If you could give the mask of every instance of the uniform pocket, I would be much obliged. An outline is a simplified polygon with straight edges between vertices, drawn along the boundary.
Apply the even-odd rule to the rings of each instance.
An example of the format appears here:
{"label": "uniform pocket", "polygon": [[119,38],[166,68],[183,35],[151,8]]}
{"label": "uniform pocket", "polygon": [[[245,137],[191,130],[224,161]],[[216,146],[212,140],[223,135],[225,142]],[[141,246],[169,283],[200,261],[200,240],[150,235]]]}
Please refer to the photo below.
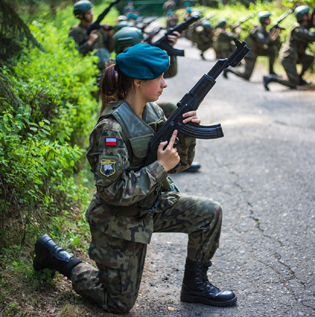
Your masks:
{"label": "uniform pocket", "polygon": [[[133,157],[132,166],[137,166],[142,165],[143,161],[147,157],[149,149],[149,143],[153,136],[153,134],[149,134],[151,135],[148,135],[136,137],[129,139],[130,144],[131,146]],[[131,166],[130,169],[132,168]]]}

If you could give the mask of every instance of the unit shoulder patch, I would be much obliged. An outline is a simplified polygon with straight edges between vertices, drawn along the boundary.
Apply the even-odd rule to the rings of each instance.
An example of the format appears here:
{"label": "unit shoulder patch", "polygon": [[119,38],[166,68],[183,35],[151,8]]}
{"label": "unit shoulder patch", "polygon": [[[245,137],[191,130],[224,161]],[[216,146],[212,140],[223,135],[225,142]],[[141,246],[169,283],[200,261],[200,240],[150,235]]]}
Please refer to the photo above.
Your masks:
{"label": "unit shoulder patch", "polygon": [[115,160],[107,159],[102,159],[100,162],[100,173],[105,176],[108,177],[114,175],[116,171],[116,162]]}

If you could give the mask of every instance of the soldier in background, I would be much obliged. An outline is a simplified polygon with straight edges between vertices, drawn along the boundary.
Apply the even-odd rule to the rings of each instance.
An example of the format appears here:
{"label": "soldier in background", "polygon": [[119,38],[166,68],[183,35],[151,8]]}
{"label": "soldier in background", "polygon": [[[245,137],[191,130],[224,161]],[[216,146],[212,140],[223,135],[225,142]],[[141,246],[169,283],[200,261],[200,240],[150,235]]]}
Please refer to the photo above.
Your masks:
{"label": "soldier in background", "polygon": [[136,22],[138,18],[138,15],[132,12],[129,12],[127,15],[127,21],[130,27],[131,26],[135,26]]}
{"label": "soldier in background", "polygon": [[[184,35],[186,39],[190,40],[191,42],[192,40],[192,33],[191,24],[185,31]],[[192,9],[191,7],[187,7],[185,11],[184,20],[184,21],[189,20],[192,16]]]}
{"label": "soldier in background", "polygon": [[204,52],[213,47],[213,38],[215,30],[212,26],[211,22],[209,20],[205,20],[203,21],[198,23],[194,23],[193,25],[192,32],[192,42],[196,44],[198,49],[201,51],[200,55],[203,60],[205,60],[204,53]]}
{"label": "soldier in background", "polygon": [[92,9],[93,5],[90,1],[86,0],[82,0],[74,4],[73,10],[74,14],[81,22],[77,25],[70,28],[69,37],[73,39],[77,43],[79,52],[84,55],[88,53],[93,51],[99,59],[97,67],[103,71],[105,63],[109,60],[111,52],[113,51],[113,43],[112,38],[113,34],[112,27],[107,24],[103,24],[101,29],[97,30],[93,30],[88,36],[87,31],[88,27],[92,24],[93,20],[94,14]]}
{"label": "soldier in background", "polygon": [[184,5],[185,9],[190,8],[191,8],[191,3],[189,2],[185,2]]}
{"label": "soldier in background", "polygon": [[189,20],[192,15],[192,9],[191,7],[187,7],[185,10],[184,19],[184,21]]}
{"label": "soldier in background", "polygon": [[218,20],[218,24],[215,28],[214,40],[213,47],[216,54],[216,59],[221,59],[228,58],[235,49],[235,44],[232,39],[235,38],[239,39],[240,33],[237,29],[233,29],[232,32],[227,32],[227,29],[229,26],[226,19],[222,18]]}
{"label": "soldier in background", "polygon": [[253,72],[256,62],[258,56],[268,56],[269,60],[269,74],[274,76],[278,76],[274,71],[274,63],[276,58],[277,52],[277,41],[279,37],[280,29],[272,29],[269,33],[266,28],[270,23],[270,17],[271,13],[268,11],[264,11],[259,13],[259,19],[260,25],[254,27],[250,32],[248,36],[245,41],[247,45],[251,48],[250,52],[246,55],[244,59],[245,63],[245,71],[241,72],[236,70],[228,69],[230,68],[224,70],[223,75],[227,79],[227,73],[230,72],[246,80],[249,80]]}
{"label": "soldier in background", "polygon": [[176,6],[175,1],[171,0],[166,1],[163,5],[163,9],[164,15],[168,15],[167,14],[169,10],[174,11],[176,10]]}
{"label": "soldier in background", "polygon": [[132,1],[128,1],[126,5],[123,9],[124,16],[125,14],[126,16],[129,12],[133,12],[134,10],[133,2]]}
{"label": "soldier in background", "polygon": [[175,11],[169,10],[168,9],[167,16],[167,23],[166,21],[167,30],[168,30],[175,27],[178,23],[178,16],[173,12]]}
{"label": "soldier in background", "polygon": [[[276,82],[293,89],[297,87],[309,84],[310,82],[304,80],[303,77],[304,73],[310,68],[314,60],[314,54],[307,51],[307,48],[309,44],[315,41],[315,33],[309,30],[311,26],[315,27],[315,15],[311,16],[309,7],[305,5],[295,8],[295,16],[297,21],[292,26],[285,42],[280,49],[279,59],[287,74],[288,80],[277,78],[270,76],[264,76],[264,86],[266,90],[269,90],[268,84],[272,82]],[[300,73],[297,72],[297,64],[302,64],[302,69]]]}

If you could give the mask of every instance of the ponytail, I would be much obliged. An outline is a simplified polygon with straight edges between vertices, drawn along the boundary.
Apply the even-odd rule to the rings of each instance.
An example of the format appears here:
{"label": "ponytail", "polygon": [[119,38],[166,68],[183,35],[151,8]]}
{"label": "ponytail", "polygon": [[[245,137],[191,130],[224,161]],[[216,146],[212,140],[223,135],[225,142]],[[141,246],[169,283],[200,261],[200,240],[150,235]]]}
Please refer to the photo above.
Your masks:
{"label": "ponytail", "polygon": [[133,78],[128,77],[121,72],[116,64],[114,60],[110,60],[107,65],[101,82],[101,90],[102,106],[101,113],[105,108],[109,102],[114,101],[120,100],[124,100],[128,92],[133,86]]}

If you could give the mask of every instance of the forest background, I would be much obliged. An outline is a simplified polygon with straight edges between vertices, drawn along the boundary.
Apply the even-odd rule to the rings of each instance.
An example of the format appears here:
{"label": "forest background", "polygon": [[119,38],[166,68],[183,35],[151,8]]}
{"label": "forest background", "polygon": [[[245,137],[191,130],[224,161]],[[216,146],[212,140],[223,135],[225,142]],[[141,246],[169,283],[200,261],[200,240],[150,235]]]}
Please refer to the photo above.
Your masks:
{"label": "forest background", "polygon": [[[89,143],[88,138],[98,118],[100,107],[93,96],[97,90],[96,79],[98,72],[96,65],[97,59],[92,53],[86,56],[79,55],[74,42],[67,38],[71,26],[79,23],[73,14],[73,1],[65,0],[17,0],[13,1],[1,0],[0,7],[0,169],[0,316],[91,316],[91,308],[74,293],[62,277],[51,279],[48,271],[37,273],[32,270],[35,242],[43,233],[48,233],[62,246],[83,260],[88,261],[87,251],[90,240],[89,228],[84,217],[85,210],[94,192],[93,176],[89,169],[85,156]],[[226,17],[230,25],[254,13],[267,10],[272,11],[271,24],[282,14],[297,4],[307,4],[311,7],[315,7],[315,1],[300,2],[292,1],[194,1],[194,10],[200,10],[204,16],[215,13],[211,22],[215,25],[218,19]],[[113,7],[103,22],[113,25],[128,1],[121,1],[117,7]],[[142,15],[162,15],[162,6],[165,1],[156,1],[142,10]],[[291,25],[296,20],[292,13],[280,25],[286,29],[281,32],[281,38],[283,42]],[[241,41],[245,39],[248,31],[258,21],[254,17],[242,25]],[[103,11],[111,1],[94,0],[95,17]],[[177,11],[181,22],[184,15],[184,9],[180,7]],[[134,1],[135,8],[150,1]],[[310,77],[314,76],[314,68],[306,75]],[[267,63],[266,58],[260,58],[260,62]],[[315,46],[311,45],[311,50],[315,53]],[[165,18],[161,17],[161,23],[165,23]]]}

